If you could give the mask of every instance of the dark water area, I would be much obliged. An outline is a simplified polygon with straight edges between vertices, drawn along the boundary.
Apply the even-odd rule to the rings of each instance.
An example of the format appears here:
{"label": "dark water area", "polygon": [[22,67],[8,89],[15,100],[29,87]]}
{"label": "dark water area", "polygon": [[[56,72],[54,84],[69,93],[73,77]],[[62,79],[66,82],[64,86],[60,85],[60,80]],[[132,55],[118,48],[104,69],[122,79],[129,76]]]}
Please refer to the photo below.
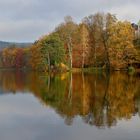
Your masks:
{"label": "dark water area", "polygon": [[109,75],[105,73],[96,74],[80,73],[76,73],[70,74],[68,73],[56,75],[52,75],[40,74],[32,72],[10,71],[0,71],[0,140],[139,140],[140,138],[140,75],[137,74],[133,75],[128,75],[127,73],[117,72],[112,73]]}

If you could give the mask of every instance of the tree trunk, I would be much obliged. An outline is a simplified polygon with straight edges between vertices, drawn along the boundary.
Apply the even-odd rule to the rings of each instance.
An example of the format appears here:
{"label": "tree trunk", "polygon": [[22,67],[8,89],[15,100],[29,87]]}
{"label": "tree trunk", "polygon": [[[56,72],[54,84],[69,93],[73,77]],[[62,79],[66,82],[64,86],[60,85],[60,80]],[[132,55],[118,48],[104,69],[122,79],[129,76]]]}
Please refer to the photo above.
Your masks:
{"label": "tree trunk", "polygon": [[96,44],[94,47],[94,56],[95,64],[95,68],[97,68],[96,61],[97,56],[96,53]]}
{"label": "tree trunk", "polygon": [[72,44],[71,37],[69,37],[69,41],[68,46],[69,53],[70,65],[70,70],[72,70],[72,62],[73,64],[72,55]]}
{"label": "tree trunk", "polygon": [[108,48],[106,42],[107,42],[104,38],[103,36],[103,42],[105,50],[106,56],[106,63],[105,61],[107,70],[111,71],[110,70],[110,64],[109,53]]}
{"label": "tree trunk", "polygon": [[106,65],[107,69],[110,69],[110,65],[109,54],[107,47],[105,45],[106,57],[106,61],[107,61]]}
{"label": "tree trunk", "polygon": [[82,65],[82,70],[84,68],[85,58],[84,45],[83,48],[83,52]]}
{"label": "tree trunk", "polygon": [[48,52],[48,72],[50,72],[50,54]]}

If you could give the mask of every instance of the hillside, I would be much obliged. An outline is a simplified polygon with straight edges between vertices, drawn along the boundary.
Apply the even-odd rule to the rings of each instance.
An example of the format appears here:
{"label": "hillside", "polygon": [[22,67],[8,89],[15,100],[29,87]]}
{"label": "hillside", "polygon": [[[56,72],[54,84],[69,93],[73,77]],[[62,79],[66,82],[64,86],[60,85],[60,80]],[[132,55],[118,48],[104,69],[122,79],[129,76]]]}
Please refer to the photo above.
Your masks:
{"label": "hillside", "polygon": [[10,42],[0,41],[0,50],[6,47],[14,46],[19,47],[27,47],[33,44],[31,43],[22,43]]}

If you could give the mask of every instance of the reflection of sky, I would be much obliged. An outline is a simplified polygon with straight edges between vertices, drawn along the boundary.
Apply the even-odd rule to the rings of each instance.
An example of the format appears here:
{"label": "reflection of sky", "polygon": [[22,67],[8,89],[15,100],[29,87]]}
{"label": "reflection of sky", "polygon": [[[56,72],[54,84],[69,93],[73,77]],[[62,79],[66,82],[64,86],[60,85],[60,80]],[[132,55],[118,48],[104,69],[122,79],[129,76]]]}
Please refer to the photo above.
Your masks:
{"label": "reflection of sky", "polygon": [[54,110],[49,107],[43,106],[33,95],[29,94],[20,94],[20,93],[15,95],[11,94],[0,96],[0,140],[139,140],[140,132],[139,134],[140,126],[140,120],[138,116],[132,117],[132,119],[128,121],[124,120],[118,121],[117,126],[115,126],[110,129],[99,129],[94,126],[90,126],[90,125],[84,123],[80,117],[75,117],[74,122],[71,126],[65,125],[64,120],[57,114],[56,114]]}

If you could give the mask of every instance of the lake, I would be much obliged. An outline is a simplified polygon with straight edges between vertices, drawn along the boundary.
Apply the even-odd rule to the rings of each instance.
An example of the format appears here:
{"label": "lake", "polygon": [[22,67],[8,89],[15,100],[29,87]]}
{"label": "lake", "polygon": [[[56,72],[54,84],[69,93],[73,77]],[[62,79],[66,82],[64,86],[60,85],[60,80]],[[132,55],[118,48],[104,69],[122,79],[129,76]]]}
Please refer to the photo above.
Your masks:
{"label": "lake", "polygon": [[10,71],[0,71],[0,140],[139,140],[140,138],[140,75],[136,74],[132,75],[122,72],[115,72],[110,74],[102,73],[77,73],[69,74],[69,73],[54,75],[40,74],[32,72]]}

